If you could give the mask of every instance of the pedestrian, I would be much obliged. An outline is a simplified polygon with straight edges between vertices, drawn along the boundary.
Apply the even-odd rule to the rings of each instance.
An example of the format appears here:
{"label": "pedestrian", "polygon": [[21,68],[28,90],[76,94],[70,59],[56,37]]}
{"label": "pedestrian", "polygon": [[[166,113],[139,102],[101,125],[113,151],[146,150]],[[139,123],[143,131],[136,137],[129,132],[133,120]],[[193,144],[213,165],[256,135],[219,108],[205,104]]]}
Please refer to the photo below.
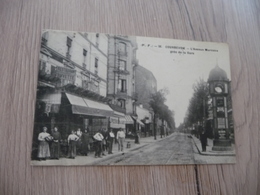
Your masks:
{"label": "pedestrian", "polygon": [[161,139],[164,135],[164,126],[162,125],[160,129],[160,131]]}
{"label": "pedestrian", "polygon": [[68,137],[68,143],[69,147],[68,158],[70,158],[75,159],[76,155],[76,150],[77,142],[79,139],[79,138],[76,134],[76,132],[72,130],[70,135]]}
{"label": "pedestrian", "polygon": [[202,151],[205,152],[206,150],[207,140],[207,136],[204,130],[203,130],[200,135],[200,139],[202,147]]}
{"label": "pedestrian", "polygon": [[95,148],[95,158],[100,157],[98,158],[102,158],[101,154],[102,152],[102,146],[103,134],[102,136],[101,131],[98,132],[93,136]]}
{"label": "pedestrian", "polygon": [[108,154],[114,154],[112,153],[113,145],[113,144],[115,136],[112,130],[113,129],[110,129],[108,135],[107,141],[108,145]]}
{"label": "pedestrian", "polygon": [[81,141],[82,141],[81,148],[82,155],[88,156],[89,148],[90,141],[90,137],[87,127],[83,133],[82,132]]}
{"label": "pedestrian", "polygon": [[53,141],[51,145],[51,157],[52,159],[56,159],[58,160],[60,156],[60,144],[61,136],[60,132],[59,132],[57,127],[54,127],[54,130],[52,134],[53,140]]}
{"label": "pedestrian", "polygon": [[77,149],[77,154],[80,155],[82,154],[81,148],[82,142],[81,138],[82,134],[82,132],[80,128],[78,128],[76,132],[76,136],[77,135],[79,139],[78,139],[76,147]]}
{"label": "pedestrian", "polygon": [[117,133],[118,146],[118,150],[122,152],[123,155],[124,153],[124,145],[123,147],[124,143],[123,145],[125,138],[125,133],[121,127],[120,129]]}
{"label": "pedestrian", "polygon": [[105,155],[105,153],[104,153],[107,149],[108,143],[107,145],[108,131],[106,129],[102,129],[101,133],[103,137],[102,142],[102,147],[101,145],[102,151],[102,155],[106,156]]}
{"label": "pedestrian", "polygon": [[41,132],[38,136],[39,145],[38,148],[38,155],[37,155],[39,160],[45,160],[50,157],[50,153],[49,144],[47,141],[47,140],[51,140],[52,138],[48,132],[47,134],[47,127],[43,127],[43,132]]}

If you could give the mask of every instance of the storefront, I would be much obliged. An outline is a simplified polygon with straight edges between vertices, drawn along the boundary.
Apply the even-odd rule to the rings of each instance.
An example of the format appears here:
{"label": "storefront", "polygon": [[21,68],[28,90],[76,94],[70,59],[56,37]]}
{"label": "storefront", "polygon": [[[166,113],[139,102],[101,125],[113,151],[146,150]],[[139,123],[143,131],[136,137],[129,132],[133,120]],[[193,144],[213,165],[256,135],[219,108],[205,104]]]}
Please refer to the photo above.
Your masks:
{"label": "storefront", "polygon": [[135,133],[135,130],[134,121],[130,115],[127,115],[125,116],[126,120],[126,135],[133,134]]}
{"label": "storefront", "polygon": [[35,124],[40,128],[43,126],[47,126],[48,130],[52,130],[56,125],[63,136],[65,140],[72,130],[75,130],[80,127],[82,131],[87,127],[92,135],[99,130],[103,128],[108,128],[108,118],[113,115],[113,111],[107,104],[100,102],[94,101],[90,99],[85,97],[81,97],[74,94],[63,92],[58,92],[54,93],[46,93],[43,95],[38,97],[37,101],[36,112]]}
{"label": "storefront", "polygon": [[125,114],[118,112],[114,111],[114,112],[113,116],[110,116],[109,119],[109,126],[111,130],[112,128],[113,134],[114,132],[115,136],[120,128],[125,129],[126,123],[126,121]]}

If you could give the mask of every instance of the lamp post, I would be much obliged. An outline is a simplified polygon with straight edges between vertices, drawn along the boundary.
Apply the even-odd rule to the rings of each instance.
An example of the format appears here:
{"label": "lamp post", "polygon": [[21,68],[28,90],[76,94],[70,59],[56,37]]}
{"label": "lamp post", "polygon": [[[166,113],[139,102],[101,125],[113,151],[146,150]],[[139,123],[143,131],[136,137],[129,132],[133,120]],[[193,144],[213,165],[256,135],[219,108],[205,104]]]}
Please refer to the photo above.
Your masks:
{"label": "lamp post", "polygon": [[157,131],[156,133],[157,123],[156,122],[157,114],[154,114],[154,140],[158,139],[156,137],[156,135]]}

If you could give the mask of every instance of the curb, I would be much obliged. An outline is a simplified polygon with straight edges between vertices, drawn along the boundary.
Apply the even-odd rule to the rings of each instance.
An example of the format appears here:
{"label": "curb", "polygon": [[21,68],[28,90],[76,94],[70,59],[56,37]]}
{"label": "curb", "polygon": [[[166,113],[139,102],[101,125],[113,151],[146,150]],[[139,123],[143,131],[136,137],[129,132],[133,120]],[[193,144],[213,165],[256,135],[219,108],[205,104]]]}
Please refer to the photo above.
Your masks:
{"label": "curb", "polygon": [[236,156],[236,154],[222,154],[214,153],[210,154],[206,153],[202,153],[198,147],[193,137],[194,136],[190,136],[190,137],[193,141],[193,142],[197,149],[200,155],[209,156]]}

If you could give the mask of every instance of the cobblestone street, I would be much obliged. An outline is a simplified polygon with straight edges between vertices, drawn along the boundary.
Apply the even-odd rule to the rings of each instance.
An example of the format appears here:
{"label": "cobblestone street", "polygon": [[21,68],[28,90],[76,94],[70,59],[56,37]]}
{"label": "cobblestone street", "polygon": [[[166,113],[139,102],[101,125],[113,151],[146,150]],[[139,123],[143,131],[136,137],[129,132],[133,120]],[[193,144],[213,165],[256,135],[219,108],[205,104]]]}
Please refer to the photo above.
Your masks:
{"label": "cobblestone street", "polygon": [[158,141],[149,144],[137,150],[130,151],[124,155],[117,156],[117,157],[100,162],[97,164],[108,165],[132,165],[141,164],[145,165],[168,164],[194,164],[194,159],[193,144],[191,139],[186,134],[175,133],[170,136],[162,140],[158,136]]}

